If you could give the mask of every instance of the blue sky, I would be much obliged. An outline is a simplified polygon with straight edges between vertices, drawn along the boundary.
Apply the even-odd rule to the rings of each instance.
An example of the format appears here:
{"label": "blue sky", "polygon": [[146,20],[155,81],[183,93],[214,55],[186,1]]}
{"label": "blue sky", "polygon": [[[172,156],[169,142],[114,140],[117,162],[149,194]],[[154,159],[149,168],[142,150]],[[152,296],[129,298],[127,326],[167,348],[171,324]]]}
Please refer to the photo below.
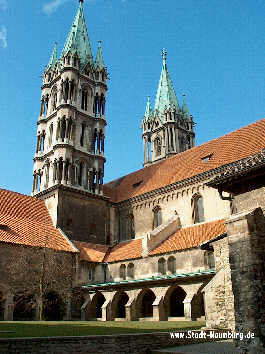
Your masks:
{"label": "blue sky", "polygon": [[[95,56],[98,40],[102,40],[104,60],[109,72],[106,118],[108,123],[106,134],[106,155],[105,182],[126,174],[142,167],[143,151],[140,126],[148,94],[154,103],[162,63],[161,56],[161,49],[166,47],[168,67],[178,99],[182,102],[182,94],[185,93],[189,109],[196,123],[196,145],[200,144],[265,117],[264,62],[264,47],[265,29],[264,22],[265,4],[263,0],[95,0],[86,0],[84,5],[87,27],[93,52]],[[0,0],[0,57],[1,69],[0,92],[0,144],[1,154],[0,187],[30,194],[32,187],[33,156],[36,144],[36,123],[40,109],[41,79],[43,68],[47,64],[55,41],[61,51],[78,6],[78,0]]]}

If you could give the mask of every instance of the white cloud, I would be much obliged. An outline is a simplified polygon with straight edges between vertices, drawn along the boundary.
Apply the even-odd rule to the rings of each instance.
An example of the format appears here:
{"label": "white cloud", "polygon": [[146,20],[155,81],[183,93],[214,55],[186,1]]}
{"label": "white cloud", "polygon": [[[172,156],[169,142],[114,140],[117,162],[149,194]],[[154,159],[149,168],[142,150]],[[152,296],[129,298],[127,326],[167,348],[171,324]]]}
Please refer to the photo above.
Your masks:
{"label": "white cloud", "polygon": [[7,1],[8,0],[0,0],[0,9],[5,10],[7,9],[7,4],[8,6]]}
{"label": "white cloud", "polygon": [[5,48],[7,47],[7,28],[3,25],[1,26],[0,35],[0,40],[2,43],[2,47]]}
{"label": "white cloud", "polygon": [[[45,14],[48,15],[49,15],[56,11],[58,7],[62,5],[62,4],[66,2],[66,0],[53,0],[44,5],[42,9]],[[1,1],[3,0],[0,0]]]}

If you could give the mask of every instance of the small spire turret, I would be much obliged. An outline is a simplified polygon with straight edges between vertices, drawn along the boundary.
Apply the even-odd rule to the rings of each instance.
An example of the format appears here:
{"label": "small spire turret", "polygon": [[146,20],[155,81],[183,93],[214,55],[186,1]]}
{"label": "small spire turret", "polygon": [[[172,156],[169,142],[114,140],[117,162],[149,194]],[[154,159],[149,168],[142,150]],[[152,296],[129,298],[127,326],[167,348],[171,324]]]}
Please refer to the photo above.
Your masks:
{"label": "small spire turret", "polygon": [[186,94],[183,94],[183,102],[182,109],[183,117],[185,118],[189,118],[190,116],[187,105],[186,100]]}
{"label": "small spire turret", "polygon": [[101,70],[105,67],[103,58],[102,49],[102,42],[100,39],[98,42],[98,49],[96,57],[94,64],[94,66],[99,68]]}
{"label": "small spire turret", "polygon": [[47,68],[48,69],[50,69],[51,67],[53,70],[58,61],[57,52],[57,43],[56,41],[50,58]]}

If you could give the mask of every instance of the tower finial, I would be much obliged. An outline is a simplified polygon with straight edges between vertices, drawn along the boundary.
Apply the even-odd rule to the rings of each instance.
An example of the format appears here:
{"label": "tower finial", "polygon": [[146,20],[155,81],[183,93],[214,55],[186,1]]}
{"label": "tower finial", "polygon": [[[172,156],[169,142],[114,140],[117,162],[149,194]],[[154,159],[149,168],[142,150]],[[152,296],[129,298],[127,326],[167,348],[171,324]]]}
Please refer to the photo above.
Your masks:
{"label": "tower finial", "polygon": [[166,60],[167,52],[165,48],[162,50],[162,52],[163,64],[165,65],[166,64]]}
{"label": "tower finial", "polygon": [[83,3],[84,0],[79,0],[80,3]]}

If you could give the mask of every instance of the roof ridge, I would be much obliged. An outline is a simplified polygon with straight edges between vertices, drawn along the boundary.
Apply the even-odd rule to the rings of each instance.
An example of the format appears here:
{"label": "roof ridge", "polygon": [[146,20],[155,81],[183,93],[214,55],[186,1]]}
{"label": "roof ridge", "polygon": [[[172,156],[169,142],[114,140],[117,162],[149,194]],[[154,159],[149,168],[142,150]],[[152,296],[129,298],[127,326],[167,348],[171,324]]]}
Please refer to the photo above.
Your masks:
{"label": "roof ridge", "polygon": [[108,187],[107,184],[109,184],[115,181],[128,176],[137,173],[142,170],[147,170],[164,163],[166,161],[174,159],[178,156],[182,156],[189,153],[189,152],[193,150],[193,151],[200,147],[209,143],[223,138],[230,135],[247,128],[251,126],[253,126],[260,122],[265,121],[265,118],[263,118],[259,120],[242,127],[220,136],[202,143],[184,151],[169,157],[167,159],[159,161],[156,163],[139,169],[122,176],[110,181],[105,184],[108,188],[114,189],[115,188]]}

